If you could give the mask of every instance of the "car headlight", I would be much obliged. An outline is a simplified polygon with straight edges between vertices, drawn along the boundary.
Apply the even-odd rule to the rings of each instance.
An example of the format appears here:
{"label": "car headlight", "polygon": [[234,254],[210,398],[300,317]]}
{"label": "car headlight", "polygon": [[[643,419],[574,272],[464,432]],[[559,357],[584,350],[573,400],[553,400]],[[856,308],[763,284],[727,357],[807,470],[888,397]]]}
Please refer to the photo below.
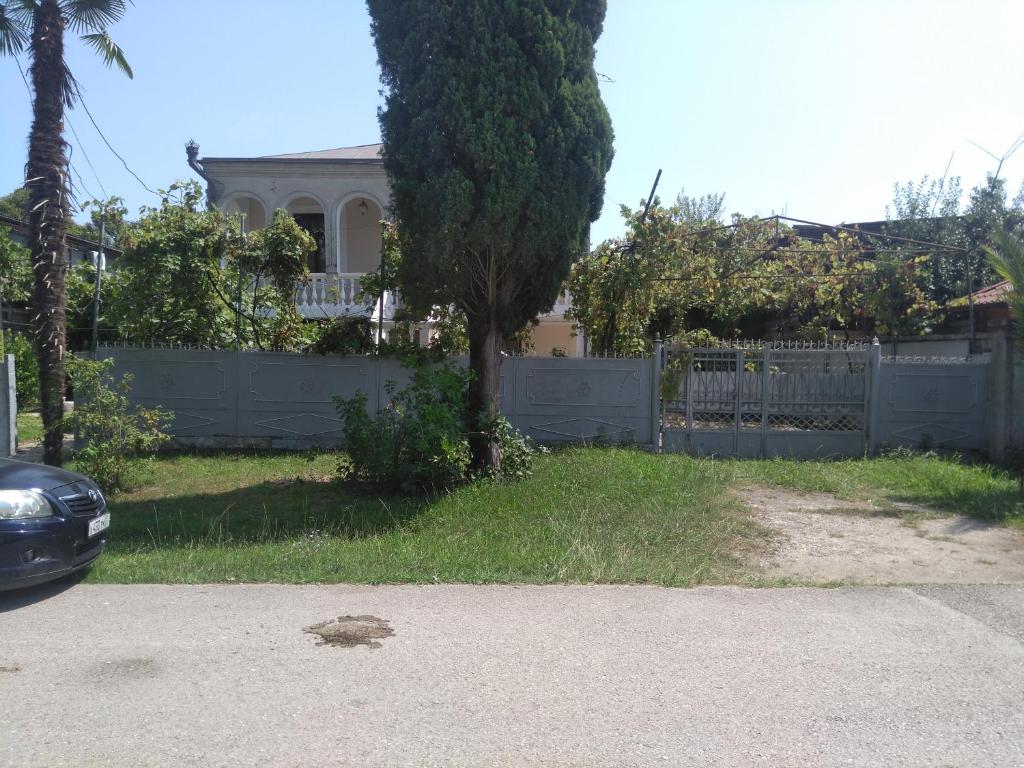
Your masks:
{"label": "car headlight", "polygon": [[0,519],[26,519],[48,517],[54,514],[53,508],[47,500],[37,492],[24,490],[0,490]]}

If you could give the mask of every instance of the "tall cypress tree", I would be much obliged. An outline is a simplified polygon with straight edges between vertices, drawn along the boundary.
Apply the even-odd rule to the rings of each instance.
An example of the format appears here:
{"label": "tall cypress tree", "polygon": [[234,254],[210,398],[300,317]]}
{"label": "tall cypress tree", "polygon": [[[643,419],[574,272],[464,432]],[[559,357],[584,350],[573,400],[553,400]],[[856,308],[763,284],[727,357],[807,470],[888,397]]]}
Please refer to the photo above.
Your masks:
{"label": "tall cypress tree", "polygon": [[600,215],[605,178],[613,156],[611,120],[600,97],[594,65],[594,44],[602,30],[606,0],[367,0],[387,99],[379,116],[393,204],[404,254],[398,277],[404,299],[414,310],[454,304],[468,320],[471,368],[475,374],[467,402],[470,416],[479,420],[473,447],[475,464],[494,467],[501,462],[496,444],[485,436],[497,412],[501,343],[553,304],[575,257],[585,248],[590,223]]}

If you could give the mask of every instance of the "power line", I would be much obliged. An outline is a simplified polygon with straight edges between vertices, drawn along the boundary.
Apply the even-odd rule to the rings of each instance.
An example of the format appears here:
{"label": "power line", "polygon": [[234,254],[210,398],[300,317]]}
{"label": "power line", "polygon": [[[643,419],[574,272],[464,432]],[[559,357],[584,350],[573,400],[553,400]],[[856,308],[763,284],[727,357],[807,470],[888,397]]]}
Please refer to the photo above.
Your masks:
{"label": "power line", "polygon": [[[109,196],[92,163],[84,147],[84,145],[78,135],[68,115],[66,120],[78,144],[79,149],[81,150],[104,196],[104,199],[108,199]],[[81,180],[80,175],[78,180]]]}
{"label": "power line", "polygon": [[[68,160],[68,165],[74,175],[77,179],[82,190],[89,198],[94,200],[97,199],[91,192],[85,184],[79,172],[72,162],[70,154]],[[73,149],[73,145],[69,145]]]}
{"label": "power line", "polygon": [[76,91],[78,99],[85,111],[95,129],[111,152],[119,159],[125,168],[139,183],[142,187],[152,194],[160,197],[158,193],[147,185],[129,166],[121,154],[116,151],[98,125],[86,103],[84,97],[80,88],[76,87]]}
{"label": "power line", "polygon": [[[78,145],[86,159],[106,198],[106,192],[84,148],[84,146],[78,136],[69,117],[67,117],[68,124],[71,129],[73,134],[78,142]],[[68,166],[77,179],[82,190],[92,199],[96,199],[96,196],[91,193],[84,181],[72,162],[71,154],[68,158]],[[15,56],[15,61],[28,95],[30,104],[31,105],[33,97],[32,91],[22,66],[19,59]],[[69,145],[73,151],[75,145]]]}

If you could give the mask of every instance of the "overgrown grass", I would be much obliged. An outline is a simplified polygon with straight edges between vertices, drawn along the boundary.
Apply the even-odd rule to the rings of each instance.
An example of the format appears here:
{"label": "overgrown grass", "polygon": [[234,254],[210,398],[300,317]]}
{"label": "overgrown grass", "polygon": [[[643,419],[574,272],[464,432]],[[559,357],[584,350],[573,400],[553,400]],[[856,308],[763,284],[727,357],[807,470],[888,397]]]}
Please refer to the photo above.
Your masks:
{"label": "overgrown grass", "polygon": [[112,499],[113,522],[110,547],[89,575],[89,580],[109,582],[198,582],[221,581],[334,582],[647,582],[671,585],[726,582],[739,577],[736,549],[759,532],[736,501],[724,492],[730,473],[728,465],[673,456],[654,456],[627,450],[569,449],[538,458],[534,476],[517,484],[480,483],[434,499],[383,497],[358,492],[330,479],[338,459],[329,455],[243,455],[160,457],[149,465],[150,480],[137,490]]}
{"label": "overgrown grass", "polygon": [[17,418],[18,439],[20,443],[37,442],[41,441],[43,437],[43,427],[41,417],[39,413],[27,412],[22,412],[18,411]]}
{"label": "overgrown grass", "polygon": [[908,453],[898,453],[877,458],[814,462],[782,460],[732,461],[734,481],[779,486],[806,492],[826,492],[854,501],[899,502],[929,507],[936,510],[1000,521],[1024,529],[1024,498],[1019,491],[1018,480],[1002,469],[984,463],[972,463],[953,457]]}
{"label": "overgrown grass", "polygon": [[106,582],[392,582],[651,583],[680,586],[710,583],[755,583],[740,561],[740,553],[758,546],[765,536],[728,489],[744,484],[776,485],[809,492],[828,492],[850,500],[901,501],[1024,525],[1024,505],[1013,478],[997,469],[929,456],[903,456],[833,462],[759,461],[718,461],[614,449],[564,449],[538,458],[533,477],[515,484],[480,483],[434,499],[383,497],[349,488],[333,479],[338,457],[330,454],[229,454],[162,456],[142,465],[136,490],[113,497],[111,546],[90,573],[88,580]]}

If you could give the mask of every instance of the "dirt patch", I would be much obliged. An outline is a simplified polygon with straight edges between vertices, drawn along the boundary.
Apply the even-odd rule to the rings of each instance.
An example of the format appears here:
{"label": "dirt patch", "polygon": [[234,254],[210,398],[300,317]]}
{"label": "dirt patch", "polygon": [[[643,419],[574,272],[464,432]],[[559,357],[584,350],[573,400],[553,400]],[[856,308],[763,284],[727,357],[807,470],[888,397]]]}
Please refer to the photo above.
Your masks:
{"label": "dirt patch", "polygon": [[21,666],[17,664],[8,664],[4,665],[0,665],[0,674],[12,674],[17,673],[21,671]]}
{"label": "dirt patch", "polygon": [[342,647],[352,647],[364,644],[371,648],[381,648],[381,643],[376,641],[395,635],[389,623],[382,619],[369,615],[341,616],[336,619],[303,628],[303,632],[320,636],[317,645],[326,645]]}
{"label": "dirt patch", "polygon": [[763,575],[811,581],[866,583],[1024,583],[1024,536],[1014,531],[971,518],[944,515],[923,507],[885,502],[853,502],[825,494],[803,494],[786,490],[755,487],[736,490],[737,495],[753,512],[757,521],[777,534],[751,561]]}

